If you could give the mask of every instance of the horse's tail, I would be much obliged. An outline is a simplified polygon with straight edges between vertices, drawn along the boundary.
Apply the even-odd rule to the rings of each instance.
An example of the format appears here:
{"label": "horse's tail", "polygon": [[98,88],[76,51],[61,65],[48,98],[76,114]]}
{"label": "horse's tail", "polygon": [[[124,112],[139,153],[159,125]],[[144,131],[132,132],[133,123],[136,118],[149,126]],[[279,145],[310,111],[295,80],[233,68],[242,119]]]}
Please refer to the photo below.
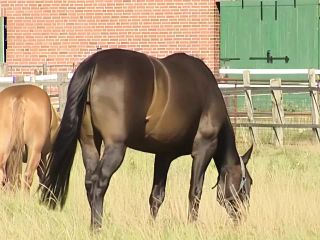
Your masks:
{"label": "horse's tail", "polygon": [[9,155],[8,160],[6,166],[6,172],[8,181],[11,187],[14,189],[17,187],[20,187],[22,170],[22,161],[24,148],[23,137],[24,114],[24,110],[21,102],[18,98],[13,104],[12,113],[12,130],[10,140],[10,148],[12,149]]}
{"label": "horse's tail", "polygon": [[59,130],[59,126],[61,122],[61,119],[59,114],[52,104],[50,104],[51,112],[50,128],[49,145],[50,145],[48,150],[51,152],[53,145],[57,136],[58,130]]}
{"label": "horse's tail", "polygon": [[81,63],[76,70],[70,82],[67,93],[67,100],[66,105],[57,136],[53,146],[52,152],[49,154],[48,163],[44,176],[43,183],[40,187],[41,192],[40,201],[49,205],[50,208],[55,208],[59,200],[62,208],[64,206],[68,191],[70,173],[77,145],[77,140],[79,136],[82,119],[84,112],[89,86],[95,70],[95,63],[89,59]]}

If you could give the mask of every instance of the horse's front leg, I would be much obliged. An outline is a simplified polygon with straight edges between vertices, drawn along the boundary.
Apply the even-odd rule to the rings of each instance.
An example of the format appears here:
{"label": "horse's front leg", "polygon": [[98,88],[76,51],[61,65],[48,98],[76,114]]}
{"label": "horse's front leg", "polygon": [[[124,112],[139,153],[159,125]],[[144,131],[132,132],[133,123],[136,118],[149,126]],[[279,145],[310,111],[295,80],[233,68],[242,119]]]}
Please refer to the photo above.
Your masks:
{"label": "horse's front leg", "polygon": [[198,130],[194,143],[192,153],[193,160],[192,165],[191,177],[189,193],[189,208],[188,217],[189,221],[193,221],[197,220],[199,207],[202,191],[203,184],[204,180],[205,172],[216,150],[217,146],[217,138],[212,135],[204,135]]}

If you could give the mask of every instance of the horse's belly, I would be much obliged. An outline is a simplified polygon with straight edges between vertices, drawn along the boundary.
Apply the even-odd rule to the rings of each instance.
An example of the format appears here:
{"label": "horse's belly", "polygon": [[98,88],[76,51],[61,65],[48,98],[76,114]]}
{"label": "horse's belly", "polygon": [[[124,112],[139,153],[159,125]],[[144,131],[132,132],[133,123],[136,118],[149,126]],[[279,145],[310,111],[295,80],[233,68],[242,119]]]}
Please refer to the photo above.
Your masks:
{"label": "horse's belly", "polygon": [[189,139],[181,142],[166,142],[160,141],[149,136],[138,141],[128,141],[127,146],[133,149],[140,151],[157,154],[158,153],[175,153],[178,155],[186,155],[191,153],[193,140]]}
{"label": "horse's belly", "polygon": [[184,135],[183,131],[185,131],[183,129],[179,129],[179,126],[174,126],[176,125],[169,123],[171,122],[166,123],[162,122],[159,121],[157,125],[156,123],[152,128],[146,128],[145,136],[148,138],[151,138],[161,142],[167,142],[176,141],[180,139]]}
{"label": "horse's belly", "polygon": [[[197,121],[191,122],[186,120],[172,115],[169,117],[165,116],[160,120],[156,122],[152,123],[153,127],[149,129],[147,126],[136,135],[133,139],[129,140],[128,146],[134,149],[146,152],[154,153],[165,152],[178,152],[182,155],[191,153],[192,147],[198,124]],[[149,121],[153,121],[151,118]],[[146,124],[151,123],[147,122]]]}

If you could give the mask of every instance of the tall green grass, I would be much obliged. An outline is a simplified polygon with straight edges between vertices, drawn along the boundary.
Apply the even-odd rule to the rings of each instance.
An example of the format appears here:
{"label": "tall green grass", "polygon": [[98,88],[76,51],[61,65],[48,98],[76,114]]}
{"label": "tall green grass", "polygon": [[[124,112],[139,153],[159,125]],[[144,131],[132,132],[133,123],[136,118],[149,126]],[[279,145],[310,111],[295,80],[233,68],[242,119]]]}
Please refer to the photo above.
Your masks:
{"label": "tall green grass", "polygon": [[[216,203],[216,189],[210,189],[215,183],[217,175],[214,163],[210,164],[206,175],[198,222],[194,224],[187,223],[188,194],[191,166],[191,157],[187,156],[177,159],[172,165],[169,172],[165,202],[160,209],[158,218],[154,223],[149,216],[148,198],[151,188],[153,173],[153,155],[144,153],[128,150],[123,164],[113,177],[105,199],[104,219],[103,228],[100,233],[94,234],[89,230],[90,214],[84,187],[84,169],[79,151],[77,153],[72,173],[69,194],[65,208],[61,211],[52,211],[43,206],[39,205],[36,190],[36,180],[30,195],[19,192],[14,194],[2,192],[0,196],[0,239],[116,239],[264,239],[320,239],[320,146],[306,145],[287,146],[283,148],[276,148],[271,145],[260,145],[255,150],[248,166],[253,179],[250,212],[246,222],[238,226],[234,226],[227,216],[225,210]],[[240,145],[240,153],[245,152],[247,146]]]}

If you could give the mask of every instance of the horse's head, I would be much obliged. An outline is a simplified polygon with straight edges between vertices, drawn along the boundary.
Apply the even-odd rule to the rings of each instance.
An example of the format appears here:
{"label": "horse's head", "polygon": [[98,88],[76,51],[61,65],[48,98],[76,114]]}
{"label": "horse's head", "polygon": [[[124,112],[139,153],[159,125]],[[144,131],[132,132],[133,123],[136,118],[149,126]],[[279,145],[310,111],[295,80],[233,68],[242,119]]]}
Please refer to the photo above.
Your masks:
{"label": "horse's head", "polygon": [[218,178],[217,187],[217,200],[219,204],[226,208],[227,212],[232,219],[236,222],[238,222],[249,207],[250,189],[253,181],[246,167],[247,164],[252,152],[253,146],[249,147],[251,148],[241,157],[240,155],[240,164],[232,165],[225,165],[221,170]]}

